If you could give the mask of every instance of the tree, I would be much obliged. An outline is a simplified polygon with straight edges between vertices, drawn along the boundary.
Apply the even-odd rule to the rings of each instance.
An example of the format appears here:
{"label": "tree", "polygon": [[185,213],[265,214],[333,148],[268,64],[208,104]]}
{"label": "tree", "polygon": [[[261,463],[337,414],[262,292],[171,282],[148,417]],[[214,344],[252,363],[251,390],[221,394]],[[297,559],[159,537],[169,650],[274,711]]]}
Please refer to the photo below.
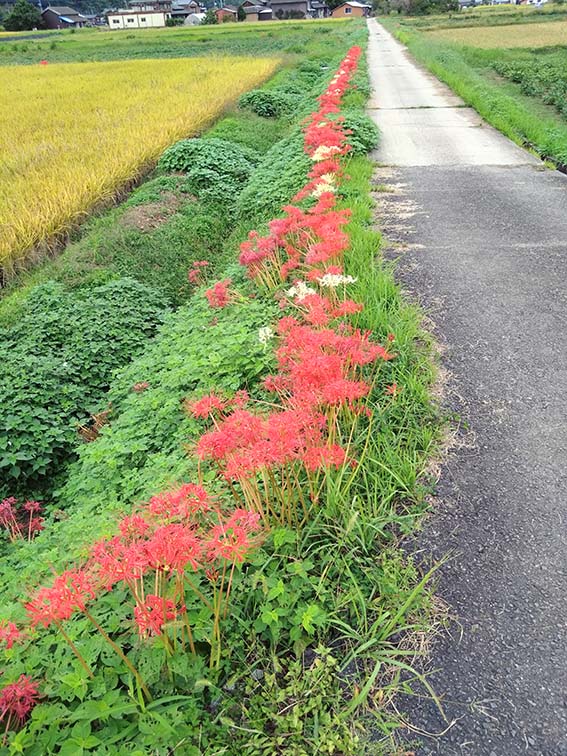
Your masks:
{"label": "tree", "polygon": [[240,21],[246,21],[246,14],[244,9],[242,5],[239,5],[237,11],[237,20]]}
{"label": "tree", "polygon": [[218,24],[218,19],[215,12],[215,8],[209,8],[206,12],[205,16],[202,22],[203,25],[209,25]]}
{"label": "tree", "polygon": [[3,22],[4,28],[8,31],[20,31],[31,30],[39,27],[42,21],[41,15],[37,7],[32,5],[26,0],[17,0],[11,12],[6,17]]}

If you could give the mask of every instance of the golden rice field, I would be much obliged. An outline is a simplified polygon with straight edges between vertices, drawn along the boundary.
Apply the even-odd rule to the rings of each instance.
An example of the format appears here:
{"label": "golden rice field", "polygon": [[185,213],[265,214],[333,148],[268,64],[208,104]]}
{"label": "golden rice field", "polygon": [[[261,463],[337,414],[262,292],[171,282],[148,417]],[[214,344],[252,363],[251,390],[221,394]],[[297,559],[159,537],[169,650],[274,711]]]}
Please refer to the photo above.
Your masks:
{"label": "golden rice field", "polygon": [[554,21],[481,27],[442,29],[425,32],[428,36],[448,42],[487,49],[492,48],[536,48],[550,46],[567,45],[567,20]]}
{"label": "golden rice field", "polygon": [[2,107],[0,135],[0,280],[25,262],[40,245],[65,232],[82,219],[99,202],[111,199],[119,189],[135,178],[157,159],[166,146],[180,138],[197,133],[222,112],[226,104],[271,75],[279,64],[277,59],[224,57],[157,60],[127,60],[108,62],[55,64],[31,66],[7,66],[2,68]]}

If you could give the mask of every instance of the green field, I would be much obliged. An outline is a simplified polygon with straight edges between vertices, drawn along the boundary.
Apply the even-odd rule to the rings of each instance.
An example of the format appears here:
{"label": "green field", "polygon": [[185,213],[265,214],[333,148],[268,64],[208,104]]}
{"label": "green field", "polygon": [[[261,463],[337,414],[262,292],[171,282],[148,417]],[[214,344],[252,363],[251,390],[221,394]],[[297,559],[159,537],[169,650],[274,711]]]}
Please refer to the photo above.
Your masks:
{"label": "green field", "polygon": [[331,20],[327,21],[288,21],[265,23],[228,24],[206,27],[177,27],[158,29],[130,30],[87,29],[45,33],[38,39],[20,39],[30,35],[25,32],[10,35],[0,42],[0,65],[37,63],[44,59],[50,62],[79,62],[130,59],[195,57],[213,55],[259,55],[268,56],[275,53],[297,56],[307,48],[315,53],[325,48],[328,38],[344,33],[344,20]]}

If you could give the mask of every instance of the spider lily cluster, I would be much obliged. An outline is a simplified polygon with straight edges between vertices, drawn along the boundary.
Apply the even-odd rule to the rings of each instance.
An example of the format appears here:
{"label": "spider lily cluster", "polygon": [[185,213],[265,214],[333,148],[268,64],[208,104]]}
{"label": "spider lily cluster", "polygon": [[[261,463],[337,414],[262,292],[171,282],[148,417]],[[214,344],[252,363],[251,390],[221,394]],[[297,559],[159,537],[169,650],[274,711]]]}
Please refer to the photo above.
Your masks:
{"label": "spider lily cluster", "polygon": [[[285,314],[276,325],[262,328],[258,338],[265,344],[275,336],[278,371],[264,380],[264,388],[272,394],[269,413],[260,405],[252,407],[210,395],[187,405],[194,417],[208,417],[213,426],[197,443],[197,456],[216,465],[239,503],[259,514],[266,526],[275,521],[290,526],[301,526],[319,500],[327,469],[357,464],[350,449],[357,418],[368,413],[365,403],[372,387],[362,373],[367,365],[393,358],[387,348],[373,341],[370,333],[354,328],[345,318],[361,311],[364,306],[347,297],[347,286],[357,280],[343,273],[343,259],[350,242],[345,228],[351,211],[338,208],[336,194],[342,175],[341,159],[349,152],[348,134],[339,115],[342,98],[362,51],[355,47],[351,49],[324,94],[319,99],[319,109],[308,118],[304,128],[304,149],[314,162],[306,184],[284,210],[284,216],[270,222],[266,237],[253,232],[241,246],[240,262],[259,286],[273,292]],[[229,281],[223,281],[204,293],[212,307],[222,306],[216,290],[222,286],[224,304],[229,304]]]}

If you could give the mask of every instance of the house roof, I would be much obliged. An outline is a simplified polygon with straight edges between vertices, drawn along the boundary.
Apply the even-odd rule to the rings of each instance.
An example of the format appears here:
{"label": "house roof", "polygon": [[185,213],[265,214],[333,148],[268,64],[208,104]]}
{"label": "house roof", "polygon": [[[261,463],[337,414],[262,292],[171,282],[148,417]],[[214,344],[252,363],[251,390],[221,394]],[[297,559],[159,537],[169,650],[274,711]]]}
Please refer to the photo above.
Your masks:
{"label": "house roof", "polygon": [[373,7],[369,4],[359,2],[356,0],[346,0],[346,1],[342,3],[339,7],[347,6],[363,8],[369,8]]}
{"label": "house roof", "polygon": [[109,16],[122,15],[130,15],[128,16],[137,15],[149,15],[153,14],[158,13],[162,15],[165,13],[163,10],[158,10],[152,9],[144,11],[144,10],[122,10],[110,11],[106,14]]}
{"label": "house roof", "polygon": [[41,12],[44,13],[49,10],[55,13],[60,16],[85,18],[79,12],[67,6],[50,6]]}

